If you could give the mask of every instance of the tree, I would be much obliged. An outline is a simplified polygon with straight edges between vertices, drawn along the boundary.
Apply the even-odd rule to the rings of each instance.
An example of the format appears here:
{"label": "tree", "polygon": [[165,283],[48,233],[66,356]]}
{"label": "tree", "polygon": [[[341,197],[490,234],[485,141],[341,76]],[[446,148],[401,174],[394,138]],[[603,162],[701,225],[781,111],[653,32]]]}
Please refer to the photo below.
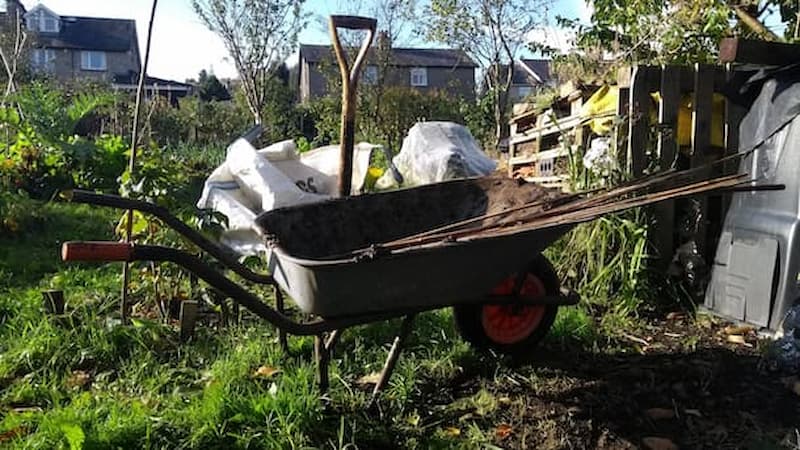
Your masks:
{"label": "tree", "polygon": [[463,50],[478,63],[482,70],[491,98],[494,116],[496,145],[499,145],[505,133],[508,104],[508,92],[514,76],[514,61],[527,42],[530,31],[544,24],[549,0],[522,1],[518,0],[431,0],[426,9],[424,24],[427,28],[428,38]]}
{"label": "tree", "polygon": [[[591,26],[579,30],[577,42],[581,50],[595,49],[595,55],[612,55],[614,60],[624,63],[672,64],[711,63],[715,61],[719,40],[730,32],[731,9],[726,2],[718,0],[700,0],[689,2],[678,0],[595,0]],[[576,23],[568,24],[577,27]]]}
{"label": "tree", "polygon": [[257,123],[263,123],[263,112],[269,90],[269,85],[277,70],[295,48],[297,43],[299,33],[305,28],[307,15],[302,12],[302,6],[305,0],[191,0],[194,10],[207,27],[221,38],[239,74],[248,106]]}
{"label": "tree", "polygon": [[213,73],[209,75],[204,69],[199,73],[198,88],[198,92],[200,99],[207,102],[210,101],[227,101],[231,99],[231,96],[228,90]]}
{"label": "tree", "polygon": [[24,10],[21,4],[16,1],[6,1],[6,12],[2,20],[0,20],[0,59],[5,70],[6,82],[4,98],[17,91],[17,77],[19,73],[25,66],[28,47],[28,35],[23,23],[23,18]]}

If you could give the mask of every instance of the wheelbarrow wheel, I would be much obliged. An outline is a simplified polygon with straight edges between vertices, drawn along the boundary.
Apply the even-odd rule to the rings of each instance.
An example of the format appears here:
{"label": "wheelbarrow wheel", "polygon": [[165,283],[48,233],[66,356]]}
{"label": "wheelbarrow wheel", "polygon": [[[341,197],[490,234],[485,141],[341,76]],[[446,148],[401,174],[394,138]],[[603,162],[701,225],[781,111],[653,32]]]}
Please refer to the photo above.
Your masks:
{"label": "wheelbarrow wheel", "polygon": [[[454,318],[457,329],[463,338],[479,350],[493,350],[503,354],[519,357],[529,353],[545,336],[554,322],[558,309],[558,305],[521,306],[511,305],[465,305],[454,307]],[[559,295],[560,289],[560,281],[553,267],[544,256],[538,255],[529,265],[520,279],[519,274],[512,275],[497,286],[493,291],[492,295],[515,295],[528,299],[534,299],[538,297]]]}

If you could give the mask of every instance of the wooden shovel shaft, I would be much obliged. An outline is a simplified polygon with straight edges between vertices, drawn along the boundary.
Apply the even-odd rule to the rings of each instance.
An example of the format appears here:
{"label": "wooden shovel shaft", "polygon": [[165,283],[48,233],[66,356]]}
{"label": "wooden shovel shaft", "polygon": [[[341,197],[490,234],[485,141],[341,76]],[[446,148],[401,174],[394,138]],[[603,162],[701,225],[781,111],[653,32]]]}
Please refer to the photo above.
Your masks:
{"label": "wooden shovel shaft", "polygon": [[[341,141],[340,146],[339,184],[338,189],[341,197],[350,195],[352,187],[353,152],[355,137],[356,95],[359,74],[375,35],[377,24],[375,19],[353,16],[338,16],[334,15],[329,18],[329,25],[333,46],[341,73],[342,83],[342,108],[340,137]],[[367,33],[352,68],[349,65],[338,34],[338,28],[344,28],[354,30],[365,30]]]}

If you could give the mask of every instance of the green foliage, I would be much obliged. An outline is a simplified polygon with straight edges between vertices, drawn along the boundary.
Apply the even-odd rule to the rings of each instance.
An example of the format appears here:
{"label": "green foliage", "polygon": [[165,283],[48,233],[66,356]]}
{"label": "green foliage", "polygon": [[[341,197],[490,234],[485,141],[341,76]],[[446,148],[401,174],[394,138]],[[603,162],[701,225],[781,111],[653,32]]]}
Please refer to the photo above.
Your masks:
{"label": "green foliage", "polygon": [[23,189],[36,197],[50,197],[58,190],[74,186],[91,186],[101,189],[111,189],[116,183],[116,178],[124,167],[126,145],[121,139],[103,135],[93,136],[89,133],[79,134],[98,111],[114,102],[113,96],[106,91],[81,88],[76,92],[69,87],[61,88],[41,82],[36,82],[26,86],[11,99],[14,106],[4,106],[0,112],[0,128],[6,139],[0,145],[0,154],[4,157],[0,172],[0,181],[5,188]]}
{"label": "green foliage", "polygon": [[[358,113],[356,139],[383,145],[395,151],[399,151],[403,140],[411,126],[420,121],[451,121],[467,125],[479,139],[486,135],[486,117],[483,113],[485,104],[476,105],[473,101],[456,98],[443,91],[424,92],[411,88],[396,86],[389,86],[382,89],[379,93],[367,89],[358,97]],[[316,128],[316,137],[312,146],[325,145],[339,140],[341,100],[335,93],[312,102],[305,108]]]}
{"label": "green foliage", "polygon": [[578,22],[561,19],[563,26],[578,29],[577,45],[585,54],[599,56],[604,52],[609,52],[617,57],[618,63],[672,64],[715,63],[719,40],[731,33],[731,9],[727,3],[716,0],[707,0],[688,2],[677,0],[600,0],[593,2],[592,24],[588,26],[580,26]]}
{"label": "green foliage", "polygon": [[202,70],[199,75],[198,84],[198,95],[202,101],[208,102],[211,101],[227,101],[232,99],[231,95],[228,90],[213,73],[209,75],[205,70]]}
{"label": "green foliage", "polygon": [[58,243],[68,240],[95,240],[113,237],[114,212],[101,208],[94,208],[84,205],[67,205],[56,202],[46,202],[30,199],[25,193],[16,193],[0,190],[0,289],[35,283],[50,274],[64,268],[65,264],[58,259]]}

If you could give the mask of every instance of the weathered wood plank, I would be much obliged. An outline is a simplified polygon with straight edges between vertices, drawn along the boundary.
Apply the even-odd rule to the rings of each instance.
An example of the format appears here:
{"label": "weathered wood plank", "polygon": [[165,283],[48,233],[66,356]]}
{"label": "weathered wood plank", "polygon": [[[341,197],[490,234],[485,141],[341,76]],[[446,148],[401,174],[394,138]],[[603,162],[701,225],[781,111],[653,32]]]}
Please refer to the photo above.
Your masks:
{"label": "weathered wood plank", "polygon": [[[675,164],[678,153],[678,122],[681,103],[681,84],[683,71],[681,67],[667,66],[662,69],[660,94],[662,99],[659,110],[659,126],[658,149],[660,170],[667,170]],[[675,219],[675,203],[673,199],[656,205],[654,209],[654,218],[657,226],[653,234],[653,241],[657,254],[659,267],[667,267],[670,263],[674,251]]]}
{"label": "weathered wood plank", "polygon": [[[695,89],[692,101],[693,108],[692,119],[692,144],[691,167],[702,166],[709,155],[711,143],[711,129],[713,109],[714,74],[715,70],[713,66],[705,65],[695,65]],[[701,253],[706,257],[709,253],[707,246],[707,235],[708,201],[706,197],[699,197],[701,215],[695,240]]]}
{"label": "weathered wood plank", "polygon": [[189,300],[181,302],[180,310],[180,340],[184,342],[188,341],[194,334],[195,327],[199,311],[199,305],[197,301],[187,301]]}
{"label": "weathered wood plank", "polygon": [[726,38],[721,41],[719,49],[719,57],[722,64],[731,63],[778,66],[793,64],[800,60],[800,45],[735,38]]}
{"label": "weathered wood plank", "polygon": [[652,102],[650,93],[657,90],[660,82],[661,67],[639,66],[634,69],[630,91],[629,116],[628,167],[632,176],[637,177],[643,175],[647,162],[647,158],[649,127],[649,118]]}

